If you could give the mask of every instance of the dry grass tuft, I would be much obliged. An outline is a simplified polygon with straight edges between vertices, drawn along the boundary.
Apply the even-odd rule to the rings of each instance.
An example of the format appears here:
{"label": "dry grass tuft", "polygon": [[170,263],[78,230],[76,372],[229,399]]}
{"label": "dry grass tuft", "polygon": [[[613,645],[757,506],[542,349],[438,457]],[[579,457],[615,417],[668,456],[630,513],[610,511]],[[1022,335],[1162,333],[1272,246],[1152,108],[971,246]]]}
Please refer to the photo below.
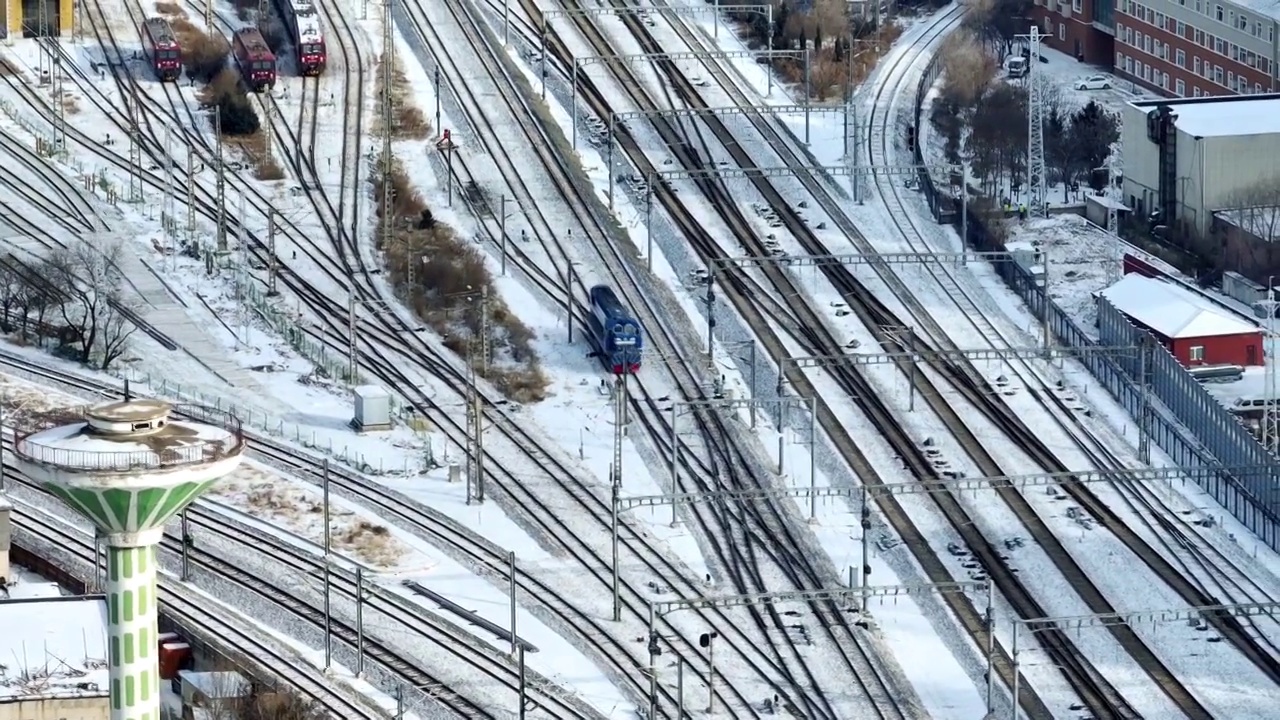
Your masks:
{"label": "dry grass tuft", "polygon": [[[847,86],[862,83],[901,34],[901,27],[889,23],[877,29],[871,20],[848,16],[846,0],[816,0],[808,10],[787,10],[779,36],[775,38],[774,48],[811,49],[810,80],[809,94],[812,100],[819,102],[841,101]],[[755,13],[730,15],[739,21],[738,30],[752,47],[764,48],[767,40],[763,19]],[[804,62],[802,58],[777,58],[772,64],[782,78],[803,92]]]}
{"label": "dry grass tuft", "polygon": [[182,49],[183,63],[188,76],[202,82],[209,82],[215,78],[226,68],[230,47],[222,37],[208,34],[195,26],[183,15],[169,18]]}
{"label": "dry grass tuft", "polygon": [[257,133],[251,135],[235,137],[227,137],[223,139],[227,145],[235,148],[243,155],[245,163],[254,168],[254,177],[261,181],[274,181],[286,179],[286,174],[282,166],[278,163],[274,154],[268,151],[264,144],[268,136],[265,130],[260,129]]}
{"label": "dry grass tuft", "polygon": [[74,98],[64,98],[62,101],[62,106],[65,114],[74,115],[80,112],[80,107]]}
{"label": "dry grass tuft", "polygon": [[[323,503],[314,492],[250,466],[243,466],[214,488],[210,494],[217,499],[232,504],[265,520],[279,524],[318,544],[323,542]],[[401,543],[387,527],[359,517],[349,511],[330,506],[331,541],[336,549],[350,553],[363,562],[384,567],[393,567],[409,553],[409,548]]]}
{"label": "dry grass tuft", "polygon": [[[392,76],[392,137],[400,139],[422,140],[430,136],[432,129],[422,110],[412,103],[411,97],[412,89],[397,56],[393,61]],[[376,68],[375,97],[381,99],[384,89],[384,56],[380,56]],[[381,132],[382,114],[380,110],[376,113],[375,132]]]}
{"label": "dry grass tuft", "polygon": [[[532,345],[534,334],[499,297],[483,256],[476,246],[457,236],[451,227],[434,221],[422,197],[413,187],[399,162],[394,160],[391,181],[394,196],[391,221],[392,236],[389,246],[384,246],[381,205],[378,201],[378,239],[392,283],[401,299],[442,338],[447,348],[470,361],[478,374],[493,383],[507,398],[524,404],[544,400],[548,383]],[[487,291],[489,315],[487,344],[491,355],[490,363],[482,364],[476,355],[485,323],[479,296],[481,288]],[[382,197],[382,174],[375,174],[372,182],[375,201]],[[411,284],[407,273],[410,265],[416,270]]]}
{"label": "dry grass tuft", "polygon": [[173,18],[186,18],[188,13],[178,4],[174,2],[157,2],[155,7],[157,12],[161,15],[166,16],[172,21]]}

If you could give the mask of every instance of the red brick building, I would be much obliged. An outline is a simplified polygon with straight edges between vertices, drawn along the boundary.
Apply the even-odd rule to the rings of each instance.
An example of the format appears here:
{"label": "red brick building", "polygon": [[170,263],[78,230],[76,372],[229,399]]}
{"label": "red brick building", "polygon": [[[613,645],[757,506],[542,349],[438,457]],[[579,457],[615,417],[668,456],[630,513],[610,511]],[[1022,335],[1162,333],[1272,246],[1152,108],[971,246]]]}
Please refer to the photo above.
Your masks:
{"label": "red brick building", "polygon": [[1256,324],[1216,307],[1192,293],[1167,282],[1133,273],[1100,292],[1102,296],[1136,325],[1149,331],[1185,367],[1227,364],[1245,366],[1264,365],[1264,349],[1262,332]]}
{"label": "red brick building", "polygon": [[1048,36],[1048,45],[1090,63],[1113,68],[1114,73],[1165,95],[1187,97],[1274,92],[1276,88],[1275,48],[1278,21],[1272,14],[1224,0],[1036,0],[1032,17]]}
{"label": "red brick building", "polygon": [[1045,36],[1045,41],[1048,46],[1088,63],[1110,67],[1113,61],[1113,38],[1110,31],[1112,0],[1034,0],[1031,17]]}

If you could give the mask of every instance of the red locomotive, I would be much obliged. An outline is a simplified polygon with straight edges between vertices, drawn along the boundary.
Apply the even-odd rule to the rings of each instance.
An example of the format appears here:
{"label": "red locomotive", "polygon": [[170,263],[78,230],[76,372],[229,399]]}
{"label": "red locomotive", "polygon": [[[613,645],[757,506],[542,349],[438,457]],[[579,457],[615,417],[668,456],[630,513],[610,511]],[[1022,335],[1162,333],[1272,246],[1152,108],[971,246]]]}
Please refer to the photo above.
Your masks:
{"label": "red locomotive", "polygon": [[276,78],[276,59],[257,28],[247,27],[235,31],[233,43],[233,52],[243,80],[254,92],[260,92],[274,85]]}
{"label": "red locomotive", "polygon": [[289,29],[297,59],[300,74],[306,76],[318,76],[324,71],[327,59],[324,39],[316,7],[311,0],[290,0],[284,4],[285,14],[285,21]]}
{"label": "red locomotive", "polygon": [[181,50],[174,31],[169,22],[162,18],[148,18],[144,22],[140,31],[144,53],[160,81],[177,81],[181,72]]}

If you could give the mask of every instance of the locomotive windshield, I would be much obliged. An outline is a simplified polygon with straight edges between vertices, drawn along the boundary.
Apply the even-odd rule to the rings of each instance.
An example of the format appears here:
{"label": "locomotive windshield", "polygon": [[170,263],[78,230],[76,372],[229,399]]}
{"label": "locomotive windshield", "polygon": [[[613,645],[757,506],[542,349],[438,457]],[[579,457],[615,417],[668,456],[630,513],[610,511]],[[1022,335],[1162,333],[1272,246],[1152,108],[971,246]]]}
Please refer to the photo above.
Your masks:
{"label": "locomotive windshield", "polygon": [[159,52],[159,59],[164,60],[176,60],[180,57],[178,51],[174,50],[163,50]]}
{"label": "locomotive windshield", "polygon": [[270,63],[266,61],[258,61],[253,64],[254,69],[266,71],[271,69],[272,67]]}
{"label": "locomotive windshield", "polygon": [[320,54],[321,50],[319,44],[305,44],[302,48],[302,54],[307,55],[313,55]]}

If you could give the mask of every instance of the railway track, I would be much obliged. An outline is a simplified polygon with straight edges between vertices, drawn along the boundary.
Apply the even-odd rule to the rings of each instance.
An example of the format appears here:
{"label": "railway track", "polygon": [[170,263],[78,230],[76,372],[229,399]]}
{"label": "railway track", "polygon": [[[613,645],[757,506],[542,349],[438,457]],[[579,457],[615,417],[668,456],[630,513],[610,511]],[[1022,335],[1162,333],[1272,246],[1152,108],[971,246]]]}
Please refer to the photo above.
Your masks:
{"label": "railway track", "polygon": [[[264,637],[258,625],[229,610],[223,610],[215,600],[197,595],[193,597],[170,576],[162,572],[157,583],[162,612],[178,623],[197,633],[216,638],[216,646],[256,667],[267,676],[275,676],[324,708],[331,717],[355,720],[378,720],[385,717],[384,712],[336,691],[320,672],[274,641]],[[16,530],[16,544],[30,549],[43,556],[61,555],[58,561],[65,569],[65,559],[73,560],[77,565],[71,573],[87,583],[93,574],[95,551],[92,535],[41,512],[32,512],[20,506],[15,508],[11,516]],[[30,546],[41,544],[47,546],[40,551]]]}
{"label": "railway track", "polygon": [[[1196,699],[1191,696],[1184,686],[1170,675],[1167,670],[1148,651],[1144,652],[1141,648],[1136,648],[1137,655],[1143,655],[1147,661],[1145,665],[1156,681],[1179,707],[1191,717],[1206,717],[1206,712]],[[1117,534],[1149,565],[1163,578],[1176,586],[1180,584],[1181,577],[1164,563],[1157,558],[1153,558],[1150,549],[1138,543],[1133,542],[1134,538],[1122,522],[1110,523],[1103,520],[1109,526],[1113,525],[1120,530]],[[1087,502],[1088,490],[1073,484],[1067,487],[1073,496],[1078,491],[1086,497],[1082,504],[1095,514],[1102,513],[1104,517],[1107,513],[1104,507],[1099,509],[1099,504],[1095,502]],[[1096,592],[1096,588],[1091,588],[1085,598],[1092,600],[1091,607],[1096,612],[1106,612],[1107,607],[1104,599],[1101,604],[1094,604],[1101,599],[1101,594]],[[1038,444],[1035,438],[1031,435],[1019,424],[1013,425],[1019,432],[1011,435],[1020,442],[1033,443]],[[881,177],[879,181],[879,186],[885,193],[891,193],[896,196],[902,191],[894,184]],[[1203,595],[1197,596],[1183,591],[1183,595],[1190,604],[1197,605],[1210,604],[1210,600]],[[960,308],[966,317],[973,317],[979,314],[971,299],[964,297],[968,304],[962,304]],[[964,378],[964,368],[938,368],[943,377],[957,377]],[[878,95],[872,106],[883,111],[894,106],[893,101]],[[1266,663],[1260,663],[1258,653],[1246,644],[1241,649],[1266,671]],[[987,463],[981,467],[987,475],[996,475],[1003,474],[995,463]],[[891,144],[896,134],[885,129],[879,135],[878,139],[880,143]],[[1012,498],[1011,505],[1023,505],[1023,512],[1019,512],[1020,517],[1030,517],[1030,508],[1019,498]],[[890,212],[896,223],[910,222],[908,214]],[[848,297],[853,294],[854,288],[837,284],[843,296]],[[925,388],[922,394],[936,403],[940,396],[930,391],[930,388]],[[1045,464],[1046,469],[1050,471],[1067,470],[1054,460],[1053,464]],[[1071,567],[1075,563],[1065,562],[1059,565],[1066,564],[1068,576],[1078,571],[1078,567]],[[986,329],[990,324],[980,320],[974,321],[975,328],[981,330]],[[977,402],[979,393],[975,391],[966,394],[978,407]],[[1056,399],[1061,413],[1070,414],[1060,399]],[[1053,456],[1045,451],[1040,457],[1042,463],[1046,462],[1046,458],[1050,460]],[[1054,397],[1050,388],[1045,384],[1044,395]],[[819,249],[809,250],[815,254],[826,254],[824,249],[819,247]],[[922,314],[924,309],[915,304],[914,306],[915,314]],[[1130,641],[1136,640],[1136,636],[1122,631],[1122,634],[1129,635],[1126,639]],[[974,440],[966,445],[970,447],[980,447]],[[953,416],[951,425],[958,424],[959,419]],[[799,224],[788,223],[794,231]],[[877,139],[874,133],[871,137],[871,142],[875,143]],[[1244,640],[1237,634],[1234,639],[1239,642]],[[1081,422],[1077,418],[1071,417],[1077,425]],[[921,251],[923,248],[913,247],[912,251]],[[1108,467],[1112,465],[1103,463],[1098,467]],[[831,215],[837,218],[838,208]],[[945,268],[941,268],[941,272],[945,273],[950,272]],[[773,146],[777,147],[784,144],[775,142]],[[1005,424],[1006,432],[1010,432],[1007,428],[1011,424]],[[944,17],[943,22],[948,21],[950,17]],[[898,62],[903,62],[903,57],[899,57]],[[1229,623],[1234,621],[1229,618],[1225,618]],[[873,162],[878,155],[873,154]],[[939,332],[938,336],[947,337]],[[1066,556],[1064,551],[1059,557]],[[859,237],[855,232],[851,236]],[[907,348],[895,348],[903,351]],[[943,288],[949,287],[944,283]],[[908,53],[911,58],[916,57]],[[954,348],[954,343],[949,347]],[[920,347],[917,343],[914,347]],[[944,372],[948,369],[952,372]],[[1069,561],[1069,557],[1063,559]],[[778,209],[782,208],[775,204]],[[1185,587],[1179,590],[1184,591]],[[1134,647],[1131,643],[1129,647]],[[1093,597],[1089,598],[1090,593]],[[895,206],[891,204],[891,208]]]}
{"label": "railway track", "polygon": [[[1036,617],[1038,608],[1030,594],[1007,566],[1001,560],[994,548],[974,530],[968,515],[954,498],[942,493],[934,493],[940,507],[953,523],[963,536],[968,535],[966,539],[982,559],[986,561],[986,571],[997,582],[1006,598],[1013,594],[1012,601],[1016,608],[1021,610],[1024,617]],[[895,448],[907,458],[915,456],[917,468],[922,478],[932,477],[937,478],[937,474],[921,456],[920,449],[906,437],[889,411],[878,399],[873,397],[869,387],[863,379],[854,373],[843,372],[832,375],[843,375],[842,384],[853,397],[868,398],[863,404],[863,410],[879,410],[868,414],[880,415],[877,425],[881,426],[882,432],[887,432]],[[1124,701],[1097,672],[1064,637],[1055,638],[1066,642],[1059,649],[1058,658],[1061,663],[1074,668],[1073,679],[1078,690],[1085,691],[1081,694],[1091,695],[1095,706],[1106,712],[1118,711],[1121,715],[1132,711]],[[736,148],[738,157],[734,157],[742,167],[749,167],[753,165],[748,158],[742,157],[743,151],[737,145],[721,123],[715,118],[708,118],[706,123],[729,149],[732,156]],[[764,255],[768,252],[753,238],[749,228],[741,228],[741,218],[737,218],[741,230],[739,237],[747,241],[748,250],[757,255]],[[767,182],[757,182],[756,185],[775,208],[789,208],[788,204],[781,201],[776,192]],[[660,52],[660,48],[649,37],[647,46],[643,39],[648,33],[637,23],[632,21],[630,29],[633,35],[639,37],[646,52]],[[781,289],[784,296],[798,296],[793,287],[788,287],[790,283],[777,268],[772,267],[774,284]],[[708,182],[700,184],[713,201],[721,200],[717,207],[733,207],[733,201],[722,197],[718,197],[716,183]],[[690,84],[685,79],[683,95],[694,105],[706,106],[700,100]],[[814,328],[823,328],[822,320],[812,316],[812,312],[806,307],[795,309],[798,316],[809,314],[815,322],[807,323]],[[668,138],[668,145],[678,147],[677,136],[675,132],[662,133],[662,120],[654,122],[661,134],[674,136]],[[671,72],[672,68],[667,68],[668,80],[679,88],[683,79],[678,72]],[[696,169],[702,164],[697,157],[689,158],[681,158],[683,164],[691,169]],[[833,343],[829,337],[821,345],[826,348],[834,347],[835,353],[840,351],[839,344]],[[887,324],[884,319],[893,317],[881,306],[879,320],[881,325]],[[718,249],[710,247],[703,250],[713,257],[718,254]],[[865,459],[857,455],[851,458],[856,468],[860,460],[865,464]],[[732,226],[736,218],[723,216],[729,214],[722,211],[722,217]],[[798,238],[807,234],[810,240],[817,242],[811,233],[797,233]],[[971,630],[981,625],[973,622],[972,616],[968,624]],[[929,573],[938,581],[936,570],[941,570],[944,575],[946,570],[937,567],[934,573]],[[602,108],[597,108],[601,117],[608,114]],[[820,249],[811,251],[815,254],[829,254]],[[899,527],[899,531],[908,536],[912,533]],[[626,147],[628,138],[624,136],[620,141]],[[844,454],[850,458],[848,449],[857,450],[850,445]],[[647,168],[640,164],[640,169],[647,175]],[[824,423],[831,434],[832,430],[830,423]],[[880,502],[882,512],[888,503]],[[898,520],[906,521],[905,515],[899,515]],[[869,326],[876,327],[874,316]],[[735,302],[741,312],[743,303]],[[901,508],[890,508],[890,513],[897,510]],[[859,293],[861,288],[850,288]],[[636,153],[630,153],[634,162]],[[592,93],[588,92],[586,96],[590,97]]]}
{"label": "railway track", "polygon": [[[760,521],[749,513],[730,512],[721,514],[718,518],[713,515],[710,522],[720,524],[729,539],[731,552],[721,566],[728,569],[730,578],[738,584],[739,592],[762,591],[767,589],[755,566],[760,563],[766,566],[775,563],[787,570],[786,563],[793,563],[800,571],[792,573],[802,575],[805,569],[803,558],[796,555],[789,557],[787,552],[761,553],[758,557],[754,549],[768,545],[765,535],[777,537],[792,537],[791,533],[781,527],[782,523],[773,517]],[[588,237],[595,246],[594,251],[600,255],[614,283],[621,288],[641,315],[641,321],[657,342],[653,343],[665,358],[669,358],[667,348],[678,347],[678,341],[671,339],[667,323],[661,321],[659,311],[655,311],[649,294],[642,292],[631,272],[626,269],[627,258],[623,258],[614,247],[600,247],[595,238],[603,236],[608,232],[588,216],[582,223]],[[780,662],[791,658],[797,664],[783,670],[790,675],[789,682],[793,687],[804,685],[816,688],[818,684],[793,649],[773,643]],[[732,457],[732,450],[725,447],[724,441],[718,441],[719,446],[714,449],[729,467],[742,468],[729,474],[746,476],[755,475],[759,466],[758,461]],[[678,385],[688,397],[693,393],[705,394],[705,387],[698,383],[698,379],[681,363],[670,363]],[[560,285],[565,281],[560,278],[553,280],[543,271],[523,261],[521,266],[534,284],[544,289],[548,296],[554,297],[551,285]],[[497,147],[497,142],[488,140],[492,130],[485,127],[473,128],[477,138],[473,142],[480,142],[495,158],[500,167],[511,162]],[[851,674],[856,677],[865,677],[870,681],[878,677],[868,658],[857,655],[856,649],[845,662],[856,663],[857,670]],[[645,397],[644,381],[640,381],[642,395],[635,401],[639,404],[635,409],[642,419],[655,414],[650,400]],[[542,147],[550,144],[546,138],[538,137],[536,132],[525,126],[528,147]],[[888,690],[883,687],[869,692],[884,708],[892,708],[892,704],[887,698]],[[473,45],[481,56],[493,52],[484,45],[492,40],[476,40],[473,29],[469,31]],[[455,8],[453,20],[460,26],[475,25],[474,19],[458,17],[466,10]],[[708,440],[714,447],[717,443],[717,436],[727,435],[725,427],[711,428]],[[512,178],[514,170],[505,174],[509,183],[515,187],[515,197],[529,196]],[[466,167],[455,159],[454,164],[460,181],[468,182],[468,172]],[[723,480],[718,480],[687,489],[708,490],[721,489]],[[563,248],[558,245],[547,249],[553,261],[558,257],[568,257]],[[433,23],[425,19],[415,23],[421,34]],[[822,585],[822,581],[814,577],[799,587],[814,587]],[[521,101],[513,100],[516,113],[528,112]],[[498,77],[507,71],[491,65],[490,76]],[[721,558],[725,558],[725,551],[720,549],[713,537],[711,544]],[[446,62],[441,76],[448,78],[454,75]],[[749,554],[740,554],[733,545],[741,545],[751,550]],[[581,197],[581,191],[571,187],[563,191]],[[823,709],[820,703],[812,707],[821,712],[830,712],[829,706]],[[509,253],[520,255],[527,261],[527,254],[508,249]],[[455,87],[451,89],[454,95],[468,91]],[[476,113],[469,113],[473,116],[472,125],[485,122],[475,118]],[[576,212],[581,218],[585,213],[585,208]],[[780,544],[785,547],[793,544],[791,540]],[[733,542],[732,538],[742,538],[746,541]],[[769,628],[766,624],[760,629],[767,633]],[[658,438],[665,435],[666,431],[659,431]],[[685,482],[690,483],[694,479],[686,477]],[[795,548],[804,547],[796,541]],[[834,571],[830,569],[829,576],[835,576]],[[724,470],[716,475],[724,477]],[[700,520],[705,526],[709,521]],[[439,25],[441,21],[437,19],[434,24]],[[762,533],[760,527],[766,528]]]}
{"label": "railway track", "polygon": [[[575,554],[589,551],[565,518],[548,507],[545,499],[528,488],[530,478],[548,474],[557,478],[574,503],[590,510],[593,515],[589,535],[593,541],[587,565],[605,588],[609,575],[598,548],[607,546],[608,504],[597,492],[579,484],[565,460],[550,456],[538,448],[529,431],[512,418],[502,426],[532,465],[511,462],[511,456],[503,454],[503,464],[495,464],[499,453],[492,450],[498,443],[489,440],[490,464],[498,479],[505,482],[530,509],[535,535],[546,538],[549,547],[562,546],[571,537]],[[411,399],[455,439],[466,433],[459,423],[424,394],[417,379],[406,374],[402,356],[412,358],[412,364],[432,363],[444,378],[462,377],[457,369],[431,358],[432,350],[417,338],[398,336],[391,330],[375,327],[370,334],[371,342],[360,350],[362,363],[378,372],[394,386],[406,388]],[[589,648],[605,648],[598,655],[621,666],[619,648],[632,652],[581,608],[582,599],[566,600],[545,580],[534,588],[554,621],[566,632],[591,626],[602,638],[587,634],[584,643]],[[346,315],[306,282],[285,271],[281,276],[285,285],[297,290],[306,301],[315,300],[316,313],[331,326],[316,330],[314,337],[332,347],[341,348],[345,342],[344,323],[335,319]],[[623,548],[645,559],[650,577],[671,577],[669,570],[676,567],[651,548],[648,536],[624,523],[622,540]],[[646,616],[645,598],[628,585],[626,609],[633,621]],[[81,133],[71,128],[68,135],[120,168],[125,164],[120,158],[97,147]],[[634,689],[645,685],[643,663],[631,658],[624,671],[631,675],[625,686]],[[162,177],[148,169],[141,174],[147,186],[155,188],[164,186]],[[200,188],[200,212],[206,217],[213,216],[207,190]],[[251,232],[247,232],[255,253],[263,253],[266,245]],[[508,412],[498,403],[487,399],[489,413]],[[399,350],[368,349],[376,343]],[[423,529],[410,525],[406,529],[422,536]],[[413,329],[399,320],[409,336]],[[687,570],[680,570],[679,575],[688,576]]]}
{"label": "railway track", "polygon": [[[386,620],[367,622],[363,645],[369,660],[382,666],[395,682],[421,688],[449,710],[464,717],[493,717],[502,715],[500,708],[516,706],[520,685],[519,668],[512,657],[402,595],[387,590],[378,581],[378,574],[365,567],[364,579],[356,578],[355,562],[337,559],[330,563],[331,601],[340,601],[331,623],[335,640],[354,653],[362,641],[352,615],[358,584],[365,611]],[[287,539],[259,528],[251,516],[211,499],[202,499],[187,510],[188,527],[199,531],[188,550],[190,564],[302,621],[312,631],[324,632],[324,596],[314,590],[324,582],[323,550],[299,538]],[[596,719],[604,716],[541,674],[526,669],[527,695],[549,717]],[[41,500],[21,499],[33,509],[53,513],[58,503],[21,476],[15,477]],[[160,548],[169,554],[170,568],[182,555],[182,534],[171,526]],[[429,661],[419,658],[412,646],[436,647],[436,653]],[[217,545],[206,549],[208,540]],[[436,670],[421,669],[428,664]]]}
{"label": "railway track", "polygon": [[[1070,482],[1061,488],[1191,607],[1215,604],[1220,599],[1198,587],[1186,571],[1157,551],[1086,485]],[[1056,382],[1045,369],[1025,360],[1009,360],[1004,363],[1016,375],[1026,380],[1040,407],[1078,448],[1093,468],[1125,470],[1128,466],[1114,453],[1092,438],[1093,433],[1055,390]],[[1005,395],[983,391],[975,382],[960,388],[974,407],[1005,429],[1006,434],[1046,472],[1064,472],[1070,469],[1046,444],[1042,433],[1033,432],[1016,412]],[[952,299],[959,314],[966,318],[973,332],[965,333],[992,347],[1009,347],[1014,343],[984,316],[991,313],[964,280],[963,271],[940,263],[926,265],[928,275],[937,281],[941,296]],[[896,151],[892,108],[899,107],[895,95],[915,91],[912,74],[900,72],[876,89],[870,116],[872,132],[867,135],[872,163],[891,164]],[[906,210],[901,187],[879,175],[874,185],[909,252],[937,252],[922,231],[918,214]],[[1280,666],[1273,652],[1268,652],[1256,638],[1250,636],[1238,618],[1214,616],[1209,622],[1247,659],[1274,682],[1280,682]],[[1182,684],[1168,677],[1152,677],[1190,717],[1205,716],[1206,711]],[[940,348],[956,349],[954,326],[947,333],[925,307],[916,302],[912,316],[927,321],[927,328]],[[1174,523],[1154,510],[1149,490],[1138,492],[1138,482],[1125,483],[1134,502],[1144,503],[1153,521],[1178,542],[1181,532],[1174,532]],[[1111,612],[1115,609],[1098,593],[1094,598],[1084,596],[1092,612]],[[939,373],[960,371],[981,378],[976,368],[935,365]],[[978,469],[988,476],[1002,474],[1000,464],[980,461]],[[928,56],[904,55],[897,62],[917,66]]]}

